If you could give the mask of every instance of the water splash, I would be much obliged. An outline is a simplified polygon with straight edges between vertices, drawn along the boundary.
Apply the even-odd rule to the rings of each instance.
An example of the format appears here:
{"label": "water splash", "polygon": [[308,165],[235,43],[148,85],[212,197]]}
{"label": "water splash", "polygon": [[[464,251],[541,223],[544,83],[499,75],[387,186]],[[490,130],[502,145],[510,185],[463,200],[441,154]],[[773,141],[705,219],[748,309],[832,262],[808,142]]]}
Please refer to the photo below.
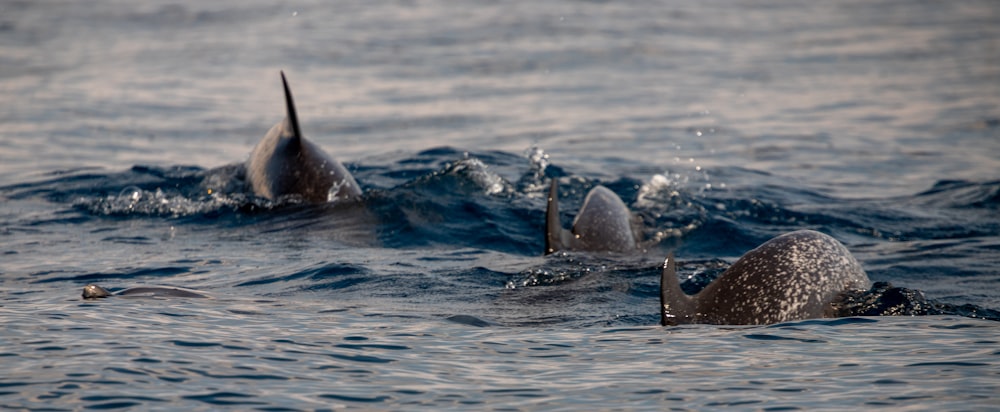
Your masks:
{"label": "water splash", "polygon": [[176,193],[169,193],[159,188],[152,190],[145,190],[132,186],[124,189],[117,195],[111,195],[101,198],[81,198],[74,202],[74,207],[82,208],[93,214],[108,216],[129,216],[133,215],[144,216],[179,217],[204,214],[217,211],[224,208],[238,208],[243,202],[238,199],[218,194],[212,194],[197,198],[192,198]]}
{"label": "water splash", "polygon": [[529,195],[536,195],[541,196],[545,194],[547,189],[547,184],[545,184],[546,172],[549,166],[549,155],[540,147],[533,145],[524,151],[524,156],[529,160],[529,170],[520,180],[517,185],[518,190]]}
{"label": "water splash", "polygon": [[482,188],[484,193],[488,195],[495,195],[508,194],[513,192],[512,186],[500,176],[490,170],[488,166],[479,159],[474,157],[467,157],[448,166],[441,174],[447,175],[462,176]]}
{"label": "water splash", "polygon": [[703,207],[685,197],[683,188],[689,180],[688,176],[678,173],[653,174],[650,180],[639,187],[636,200],[633,206],[636,211],[653,231],[644,234],[648,243],[655,244],[669,238],[679,238],[701,226],[708,218],[708,211]]}

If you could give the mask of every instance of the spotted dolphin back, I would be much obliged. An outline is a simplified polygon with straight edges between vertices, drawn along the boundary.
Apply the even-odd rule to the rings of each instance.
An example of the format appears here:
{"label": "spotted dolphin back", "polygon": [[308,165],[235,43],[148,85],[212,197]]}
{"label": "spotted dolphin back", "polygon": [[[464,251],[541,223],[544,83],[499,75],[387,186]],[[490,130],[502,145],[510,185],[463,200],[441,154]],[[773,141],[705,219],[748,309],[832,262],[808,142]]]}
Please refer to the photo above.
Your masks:
{"label": "spotted dolphin back", "polygon": [[323,202],[358,198],[361,194],[360,187],[343,165],[328,155],[320,148],[308,140],[302,135],[292,95],[283,71],[281,75],[284,88],[286,107],[286,118],[271,128],[255,148],[246,163],[247,180],[255,195],[273,200],[286,195],[298,195],[304,200],[312,202]]}
{"label": "spotted dolphin back", "polygon": [[668,325],[695,323],[724,324],[770,324],[796,320],[834,316],[832,305],[845,291],[867,289],[871,283],[861,266],[842,243],[827,235],[809,230],[801,230],[775,237],[745,254],[719,277],[696,295],[688,296],[680,288],[676,272],[676,265],[672,253],[666,260],[661,273],[661,324]]}
{"label": "spotted dolphin back", "polygon": [[573,231],[568,231],[561,226],[559,215],[557,181],[553,179],[547,200],[546,223],[546,238],[545,255],[560,250],[573,250],[619,252],[632,252],[638,249],[638,236],[634,229],[632,214],[622,200],[610,190],[603,186],[598,185],[591,189],[573,223]]}

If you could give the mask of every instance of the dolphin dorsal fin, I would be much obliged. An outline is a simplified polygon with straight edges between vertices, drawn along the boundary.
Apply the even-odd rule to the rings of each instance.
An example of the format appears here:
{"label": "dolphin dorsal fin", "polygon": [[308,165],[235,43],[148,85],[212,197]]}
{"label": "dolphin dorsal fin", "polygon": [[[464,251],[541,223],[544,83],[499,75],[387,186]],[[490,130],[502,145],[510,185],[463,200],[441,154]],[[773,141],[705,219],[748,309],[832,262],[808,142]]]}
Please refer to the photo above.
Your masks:
{"label": "dolphin dorsal fin", "polygon": [[567,237],[572,235],[561,226],[559,213],[557,179],[553,178],[551,184],[547,200],[546,220],[545,255],[553,253],[559,250],[567,248],[569,243]]}
{"label": "dolphin dorsal fin", "polygon": [[284,73],[285,72],[281,71],[282,82],[283,84],[286,103],[286,119],[289,128],[292,134],[292,138],[294,142],[300,142],[302,137],[294,101]]}
{"label": "dolphin dorsal fin", "polygon": [[661,326],[673,326],[678,324],[677,318],[686,318],[691,316],[690,307],[692,303],[692,298],[683,292],[676,274],[676,261],[674,257],[674,253],[670,252],[664,262],[662,267],[660,283],[660,304]]}

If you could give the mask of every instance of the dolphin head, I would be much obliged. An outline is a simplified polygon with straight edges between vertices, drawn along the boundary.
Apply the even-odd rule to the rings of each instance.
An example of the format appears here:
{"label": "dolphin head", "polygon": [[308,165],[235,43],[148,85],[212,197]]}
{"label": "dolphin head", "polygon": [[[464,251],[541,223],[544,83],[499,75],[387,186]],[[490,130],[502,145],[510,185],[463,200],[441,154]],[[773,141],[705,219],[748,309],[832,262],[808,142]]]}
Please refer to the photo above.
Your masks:
{"label": "dolphin head", "polygon": [[108,297],[112,295],[112,293],[106,289],[100,286],[93,284],[89,284],[84,287],[82,295],[83,299],[91,299],[104,298]]}

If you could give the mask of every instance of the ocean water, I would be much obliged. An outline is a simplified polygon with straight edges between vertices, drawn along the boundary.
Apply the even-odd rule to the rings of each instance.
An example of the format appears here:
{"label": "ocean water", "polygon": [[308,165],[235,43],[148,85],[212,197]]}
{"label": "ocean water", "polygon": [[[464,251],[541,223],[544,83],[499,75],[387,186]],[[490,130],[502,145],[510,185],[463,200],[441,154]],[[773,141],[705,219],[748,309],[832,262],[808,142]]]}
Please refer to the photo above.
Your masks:
{"label": "ocean water", "polygon": [[[138,409],[245,410],[420,409],[562,410],[599,409],[864,409],[987,410],[1000,406],[1000,6],[991,1],[683,2],[408,2],[1,2],[0,17],[0,408],[31,410]],[[850,299],[840,317],[758,326],[658,326],[658,263],[673,250],[688,291],[696,291],[744,253],[775,235],[798,229],[820,230],[845,243],[877,284]],[[312,205],[256,199],[245,189],[240,165],[267,130],[284,117],[280,70],[288,75],[305,135],[348,166],[366,193],[359,205]],[[573,253],[542,256],[545,197],[550,179],[559,179],[563,222],[568,226],[588,189],[601,183],[617,193],[642,220],[646,251],[631,256]],[[82,300],[80,291],[91,282],[114,290],[162,284],[203,291],[210,299],[137,297]]]}

